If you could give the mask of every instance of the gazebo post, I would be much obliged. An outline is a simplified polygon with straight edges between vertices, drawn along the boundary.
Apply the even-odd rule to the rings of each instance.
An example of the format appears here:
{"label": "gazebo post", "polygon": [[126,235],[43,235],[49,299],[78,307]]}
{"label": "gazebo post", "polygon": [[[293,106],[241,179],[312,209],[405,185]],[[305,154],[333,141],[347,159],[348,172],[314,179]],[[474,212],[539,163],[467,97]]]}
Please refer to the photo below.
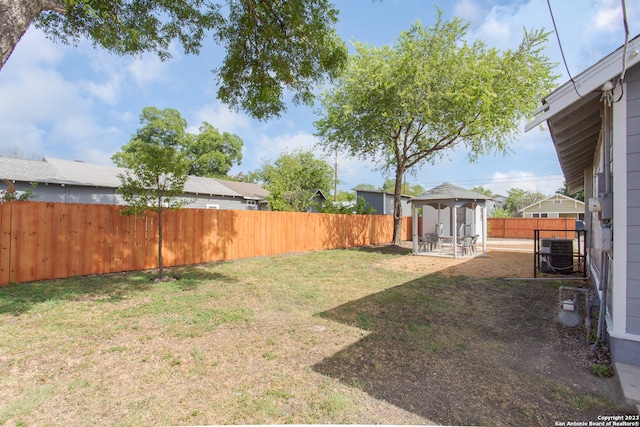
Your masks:
{"label": "gazebo post", "polygon": [[486,255],[486,251],[487,245],[486,247],[488,233],[487,232],[487,214],[486,201],[484,205],[482,208],[482,220],[483,224],[482,237],[482,243],[483,255]]}
{"label": "gazebo post", "polygon": [[412,205],[411,203],[412,209],[412,250],[414,255],[418,253],[418,230],[419,232],[418,223],[418,218],[417,214],[418,210],[413,203]]}
{"label": "gazebo post", "polygon": [[452,223],[450,224],[450,228],[454,228],[453,229],[452,237],[453,235],[452,245],[453,257],[457,259],[457,202],[454,202],[452,207],[450,208],[453,210],[452,215]]}

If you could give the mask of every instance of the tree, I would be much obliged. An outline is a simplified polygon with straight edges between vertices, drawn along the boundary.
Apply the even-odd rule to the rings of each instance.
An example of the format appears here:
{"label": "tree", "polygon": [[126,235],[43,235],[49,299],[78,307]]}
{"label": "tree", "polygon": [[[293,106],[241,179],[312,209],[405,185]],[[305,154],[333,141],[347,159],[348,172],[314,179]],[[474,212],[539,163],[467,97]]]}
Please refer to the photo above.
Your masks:
{"label": "tree", "polygon": [[485,195],[489,197],[495,197],[499,195],[493,193],[491,190],[487,189],[486,189],[482,186],[476,186],[471,189],[471,190],[477,193]]}
{"label": "tree", "polygon": [[349,200],[354,204],[345,204],[325,203],[322,205],[316,205],[317,210],[322,213],[337,214],[358,214],[362,215],[367,214],[376,214],[376,209],[369,205],[369,204],[363,197],[359,197],[357,201],[353,200]]}
{"label": "tree", "polygon": [[167,108],[160,110],[155,107],[145,107],[142,114],[147,125],[137,132],[145,133],[143,138],[133,138],[117,153],[112,156],[112,160],[120,167],[126,167],[133,160],[138,150],[144,149],[149,140],[159,143],[166,141],[172,141],[173,146],[183,154],[189,163],[188,175],[215,177],[225,177],[234,164],[241,164],[243,143],[239,136],[225,132],[222,134],[213,126],[205,121],[199,128],[200,133],[196,135],[187,133],[187,122],[177,110]]}
{"label": "tree", "polygon": [[571,194],[569,192],[567,184],[565,180],[563,183],[563,187],[560,188],[556,190],[556,194],[559,194],[579,200],[584,202],[584,190],[581,190],[578,192]]}
{"label": "tree", "polygon": [[424,27],[418,22],[398,37],[394,46],[375,47],[355,42],[356,53],[351,56],[346,70],[336,81],[335,85],[319,96],[324,110],[318,111],[322,116],[315,124],[321,143],[329,153],[338,149],[352,156],[375,161],[380,170],[394,172],[394,244],[400,244],[402,222],[400,198],[404,173],[440,159],[445,151],[464,146],[471,162],[488,152],[507,152],[509,144],[520,127],[520,122],[536,109],[539,99],[552,88],[552,65],[541,51],[547,35],[540,31],[525,31],[522,42],[516,50],[500,51],[488,48],[479,40],[470,45],[464,38],[469,25],[456,18],[449,22],[443,22],[440,10],[434,27]]}
{"label": "tree", "polygon": [[355,186],[354,190],[373,191],[380,191],[380,189],[374,185],[372,184],[362,183]]}
{"label": "tree", "polygon": [[205,121],[199,129],[200,133],[196,135],[191,135],[185,148],[186,154],[191,164],[189,172],[190,175],[214,177],[226,177],[228,172],[234,164],[240,165],[242,158],[243,141],[239,136],[225,132],[221,134],[215,127]]}
{"label": "tree", "polygon": [[544,194],[537,192],[533,192],[519,188],[513,187],[508,192],[507,198],[503,207],[505,211],[513,217],[522,215],[518,212],[525,207],[537,202],[545,198]]}
{"label": "tree", "polygon": [[[117,176],[122,180],[118,191],[129,205],[121,211],[124,215],[139,214],[149,211],[157,213],[158,217],[158,266],[160,279],[164,279],[162,252],[163,233],[162,222],[163,211],[167,209],[178,209],[186,203],[178,197],[182,194],[187,179],[190,164],[186,156],[179,148],[188,137],[184,130],[186,123],[175,110],[158,110],[152,107],[146,107],[139,118],[143,127],[139,129],[128,144],[122,147],[122,151],[117,153],[112,157],[120,159],[121,166],[128,167],[127,171]],[[125,151],[132,146],[136,146],[135,152]]]}
{"label": "tree", "polygon": [[265,163],[256,173],[260,181],[264,184],[264,188],[269,191],[268,201],[271,208],[276,211],[291,211],[304,212],[313,206],[313,197],[319,189],[327,195],[333,185],[334,173],[333,168],[325,161],[316,157],[311,151],[296,150],[290,153],[283,153],[273,164]]}
{"label": "tree", "polygon": [[217,94],[219,99],[235,108],[242,108],[255,118],[264,119],[280,115],[287,108],[282,98],[285,92],[294,93],[293,102],[310,104],[313,97],[313,89],[327,77],[333,78],[343,69],[347,56],[346,46],[335,30],[338,12],[327,0],[193,0],[171,1],[127,0],[0,0],[0,70],[31,23],[42,29],[50,39],[67,44],[76,44],[84,38],[112,53],[123,55],[152,52],[164,60],[170,58],[170,44],[176,40],[187,54],[198,54],[205,38],[209,37],[226,48],[226,55],[221,66],[215,72],[221,84]]}
{"label": "tree", "polygon": [[18,192],[13,182],[7,179],[1,179],[7,186],[6,190],[0,190],[0,203],[16,201],[28,201],[36,198],[39,196],[34,191],[37,187],[37,182],[32,182],[31,185],[32,188],[27,189],[21,192]]}
{"label": "tree", "polygon": [[[419,184],[412,185],[405,180],[403,183],[401,188],[402,194],[415,196],[421,194],[425,191],[423,187]],[[389,179],[384,182],[382,187],[383,191],[388,192],[394,192],[395,186],[395,179]]]}

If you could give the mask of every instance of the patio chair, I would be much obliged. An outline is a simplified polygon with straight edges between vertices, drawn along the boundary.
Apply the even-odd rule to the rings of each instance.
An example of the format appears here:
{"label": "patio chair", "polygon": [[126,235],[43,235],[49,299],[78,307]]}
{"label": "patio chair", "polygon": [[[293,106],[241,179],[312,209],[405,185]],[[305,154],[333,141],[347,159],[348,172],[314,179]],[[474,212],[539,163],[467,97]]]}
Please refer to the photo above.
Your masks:
{"label": "patio chair", "polygon": [[469,254],[469,256],[472,252],[471,244],[473,237],[471,236],[464,236],[463,238],[459,239],[457,245],[461,255]]}
{"label": "patio chair", "polygon": [[477,241],[479,237],[479,235],[474,235],[472,238],[470,245],[471,249],[471,251],[473,254],[477,254]]}
{"label": "patio chair", "polygon": [[419,251],[424,251],[428,247],[429,251],[433,251],[433,249],[439,246],[439,240],[435,233],[426,233],[425,232],[424,237],[419,238]]}

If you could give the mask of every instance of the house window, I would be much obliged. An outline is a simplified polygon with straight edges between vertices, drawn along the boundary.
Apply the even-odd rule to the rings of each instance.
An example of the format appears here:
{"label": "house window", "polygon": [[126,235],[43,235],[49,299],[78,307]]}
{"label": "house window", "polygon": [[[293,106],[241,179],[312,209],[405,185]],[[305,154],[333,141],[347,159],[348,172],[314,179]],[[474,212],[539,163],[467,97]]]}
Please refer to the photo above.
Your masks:
{"label": "house window", "polygon": [[257,202],[255,201],[250,200],[248,201],[247,202],[247,206],[248,210],[257,210]]}
{"label": "house window", "polygon": [[552,199],[552,204],[562,204],[562,200],[558,199],[554,199],[553,201]]}
{"label": "house window", "polygon": [[220,207],[220,205],[218,204],[206,204],[206,208],[209,209],[219,209]]}
{"label": "house window", "polygon": [[546,213],[533,213],[532,216],[534,218],[548,218],[548,214]]}
{"label": "house window", "polygon": [[579,213],[578,216],[578,220],[580,220],[584,221],[585,215],[584,213]]}

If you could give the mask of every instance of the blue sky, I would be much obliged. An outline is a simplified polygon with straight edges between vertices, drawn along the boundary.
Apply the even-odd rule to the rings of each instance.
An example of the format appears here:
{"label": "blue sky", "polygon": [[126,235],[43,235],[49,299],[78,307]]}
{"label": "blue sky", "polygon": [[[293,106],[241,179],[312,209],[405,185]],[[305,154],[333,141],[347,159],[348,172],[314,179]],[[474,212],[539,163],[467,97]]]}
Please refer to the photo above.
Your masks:
{"label": "blue sky", "polygon": [[[36,28],[30,28],[0,72],[0,152],[7,152],[16,147],[26,156],[46,156],[110,165],[110,157],[124,145],[139,126],[139,115],[143,107],[176,108],[185,117],[193,134],[204,120],[220,129],[239,135],[244,141],[242,165],[232,168],[233,174],[255,170],[266,161],[273,161],[284,151],[298,148],[313,149],[315,142],[313,122],[318,119],[312,108],[290,105],[288,112],[278,119],[265,122],[256,121],[241,113],[232,112],[215,98],[217,81],[210,71],[220,65],[223,49],[208,41],[199,56],[185,56],[177,47],[171,60],[162,62],[150,54],[139,58],[114,56],[94,47],[86,40],[76,47],[51,43]],[[339,33],[348,42],[357,40],[375,45],[393,44],[395,38],[419,18],[425,25],[433,23],[437,4],[443,11],[446,20],[456,15],[472,22],[468,40],[483,39],[488,45],[501,49],[515,48],[521,40],[523,27],[553,29],[546,0],[470,0],[448,1],[408,0],[334,0],[340,12]],[[427,165],[408,178],[410,183],[418,183],[427,189],[446,181],[468,188],[479,185],[501,194],[514,187],[550,194],[562,185],[563,179],[548,131],[535,129],[517,137],[508,156],[486,156],[474,164],[468,164],[464,150],[453,151],[436,165]],[[620,0],[550,0],[570,72],[574,76],[623,44],[624,36]],[[377,171],[368,163],[339,157],[339,188],[349,190],[361,182],[380,186],[388,177]],[[546,53],[558,66],[559,84],[568,80],[555,36],[551,34]],[[626,1],[631,38],[640,32],[640,1]],[[334,158],[326,158],[333,166]]]}

